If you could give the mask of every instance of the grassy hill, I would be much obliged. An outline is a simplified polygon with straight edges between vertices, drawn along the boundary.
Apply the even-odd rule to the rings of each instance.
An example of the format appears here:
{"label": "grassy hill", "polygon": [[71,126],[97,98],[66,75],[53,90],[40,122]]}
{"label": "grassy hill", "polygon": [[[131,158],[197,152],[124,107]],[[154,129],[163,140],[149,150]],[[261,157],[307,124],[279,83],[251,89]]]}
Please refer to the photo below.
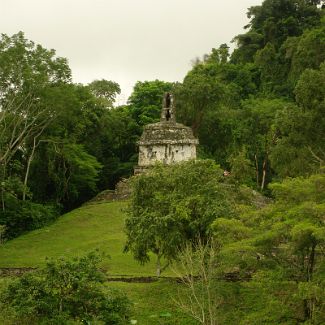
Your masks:
{"label": "grassy hill", "polygon": [[103,203],[101,202],[85,205],[62,216],[53,224],[44,228],[30,232],[6,243],[0,246],[0,267],[34,267],[41,266],[44,262],[46,257],[53,257],[82,255],[87,252],[98,248],[102,252],[107,253],[111,258],[104,258],[103,267],[108,269],[108,273],[112,275],[125,275],[132,276],[155,275],[155,268],[154,261],[144,266],[139,265],[130,254],[123,254],[123,248],[125,241],[125,235],[123,231],[125,215],[124,210],[126,207],[126,201],[116,201]]}
{"label": "grassy hill", "polygon": [[[0,267],[38,267],[45,263],[45,258],[82,255],[97,248],[102,252],[109,254],[111,258],[105,258],[102,265],[110,276],[118,276],[123,275],[127,277],[155,276],[155,265],[154,261],[142,266],[137,263],[130,254],[123,254],[123,248],[125,241],[125,235],[123,231],[125,215],[124,211],[127,203],[123,200],[113,202],[98,202],[83,206],[62,216],[52,225],[23,235],[0,246]],[[137,320],[139,325],[166,324],[175,324],[188,325],[196,323],[179,311],[173,299],[177,297],[177,292],[183,289],[175,282],[165,278],[155,282],[147,283],[136,283],[110,282],[106,284],[124,291],[134,304],[134,312],[132,318]],[[3,277],[0,281],[0,287],[10,280]]]}

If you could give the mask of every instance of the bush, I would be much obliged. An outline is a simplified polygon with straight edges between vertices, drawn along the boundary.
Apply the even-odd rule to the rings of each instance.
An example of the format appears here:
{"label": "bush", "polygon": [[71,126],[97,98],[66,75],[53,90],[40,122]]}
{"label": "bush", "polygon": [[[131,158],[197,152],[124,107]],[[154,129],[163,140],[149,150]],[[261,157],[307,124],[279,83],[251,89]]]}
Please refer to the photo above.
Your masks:
{"label": "bush", "polygon": [[25,232],[40,228],[52,222],[59,216],[60,212],[59,206],[51,205],[44,205],[28,201],[24,201],[13,198],[7,203],[5,211],[0,211],[0,224],[6,225],[6,230],[5,235],[6,239],[10,239],[18,236]]}
{"label": "bush", "polygon": [[124,324],[127,322],[130,309],[130,304],[128,298],[118,291],[106,288],[102,285],[105,279],[104,274],[98,270],[98,265],[100,258],[97,253],[92,252],[83,257],[69,260],[63,259],[47,261],[45,268],[37,272],[29,273],[10,283],[2,293],[1,298],[1,302],[9,314],[13,312],[16,318],[16,323],[24,322],[28,319],[30,324],[68,324],[74,321],[88,324],[95,320],[101,323],[113,325]]}

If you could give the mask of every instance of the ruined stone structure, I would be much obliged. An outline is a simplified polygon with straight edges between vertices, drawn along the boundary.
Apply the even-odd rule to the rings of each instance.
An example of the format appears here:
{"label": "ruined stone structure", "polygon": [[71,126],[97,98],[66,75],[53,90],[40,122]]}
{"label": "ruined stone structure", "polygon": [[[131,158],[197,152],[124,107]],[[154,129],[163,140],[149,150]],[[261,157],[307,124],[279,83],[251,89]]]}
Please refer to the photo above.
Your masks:
{"label": "ruined stone structure", "polygon": [[199,141],[193,136],[192,129],[182,124],[176,123],[175,110],[172,94],[166,93],[163,100],[163,104],[160,122],[145,126],[142,136],[138,142],[139,152],[138,166],[136,166],[134,172],[137,174],[142,172],[158,161],[164,164],[171,164],[177,162],[184,161],[196,158],[196,147]]}

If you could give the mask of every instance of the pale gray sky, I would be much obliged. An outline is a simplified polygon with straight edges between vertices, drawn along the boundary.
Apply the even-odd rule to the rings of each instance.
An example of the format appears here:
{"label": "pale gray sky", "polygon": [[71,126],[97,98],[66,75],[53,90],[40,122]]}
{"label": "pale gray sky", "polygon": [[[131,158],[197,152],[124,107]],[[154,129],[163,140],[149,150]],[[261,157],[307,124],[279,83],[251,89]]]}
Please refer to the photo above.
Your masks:
{"label": "pale gray sky", "polygon": [[243,26],[247,24],[246,12],[248,7],[261,4],[263,0],[95,0],[0,0],[0,33],[11,35],[23,30],[27,38],[46,47],[55,49],[58,55],[67,58],[72,71],[74,82],[86,83],[102,78],[118,82],[122,90],[121,102],[129,96],[136,81],[141,81],[158,79],[166,81],[182,81],[186,73],[191,67],[191,60],[206,53],[223,43],[230,43],[232,38],[243,31]]}

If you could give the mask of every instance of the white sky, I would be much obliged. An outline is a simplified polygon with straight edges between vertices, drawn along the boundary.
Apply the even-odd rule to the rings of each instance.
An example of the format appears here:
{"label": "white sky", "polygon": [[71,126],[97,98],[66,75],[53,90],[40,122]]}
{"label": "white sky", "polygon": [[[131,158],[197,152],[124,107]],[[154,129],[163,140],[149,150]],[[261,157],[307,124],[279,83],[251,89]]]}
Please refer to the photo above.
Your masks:
{"label": "white sky", "polygon": [[243,27],[248,21],[246,14],[248,7],[261,4],[263,0],[123,0],[0,0],[0,33],[11,35],[22,30],[27,38],[49,49],[54,48],[58,55],[68,58],[74,82],[88,83],[96,79],[106,79],[118,82],[123,92],[119,99],[120,103],[124,102],[130,94],[136,81],[140,81],[160,79],[166,81],[181,81],[191,66],[191,60],[204,54],[223,43],[230,43],[232,38],[243,31]]}

